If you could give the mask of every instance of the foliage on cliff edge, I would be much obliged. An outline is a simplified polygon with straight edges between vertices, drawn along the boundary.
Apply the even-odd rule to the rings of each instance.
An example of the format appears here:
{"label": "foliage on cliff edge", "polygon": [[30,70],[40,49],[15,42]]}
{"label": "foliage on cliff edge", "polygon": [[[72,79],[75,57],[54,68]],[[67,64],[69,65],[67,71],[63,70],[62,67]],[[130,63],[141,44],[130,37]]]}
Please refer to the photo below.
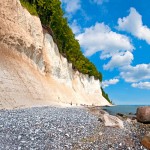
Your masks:
{"label": "foliage on cliff edge", "polygon": [[[48,27],[53,30],[52,34],[53,38],[54,38],[60,52],[64,57],[66,57],[69,62],[72,63],[73,69],[77,70],[82,73],[84,74],[88,74],[89,76],[93,76],[101,81],[102,81],[102,74],[96,69],[95,65],[88,60],[81,52],[79,42],[75,39],[75,35],[73,33],[71,29],[68,25],[68,22],[66,18],[64,18],[64,13],[62,9],[61,8],[61,2],[58,0],[20,0],[21,3],[23,7],[27,8],[28,11],[33,15],[39,16],[42,23],[44,25]],[[108,95],[102,90],[103,96],[110,102]]]}

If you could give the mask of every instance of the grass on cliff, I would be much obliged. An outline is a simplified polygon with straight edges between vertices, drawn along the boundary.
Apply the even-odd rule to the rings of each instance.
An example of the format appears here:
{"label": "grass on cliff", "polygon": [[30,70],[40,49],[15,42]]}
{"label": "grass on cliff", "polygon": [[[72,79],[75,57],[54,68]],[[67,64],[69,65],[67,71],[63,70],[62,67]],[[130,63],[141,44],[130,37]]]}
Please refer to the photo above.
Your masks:
{"label": "grass on cliff", "polygon": [[36,10],[36,6],[35,5],[31,5],[28,1],[22,0],[20,0],[22,6],[27,9],[30,13],[31,15],[38,16],[38,14]]}

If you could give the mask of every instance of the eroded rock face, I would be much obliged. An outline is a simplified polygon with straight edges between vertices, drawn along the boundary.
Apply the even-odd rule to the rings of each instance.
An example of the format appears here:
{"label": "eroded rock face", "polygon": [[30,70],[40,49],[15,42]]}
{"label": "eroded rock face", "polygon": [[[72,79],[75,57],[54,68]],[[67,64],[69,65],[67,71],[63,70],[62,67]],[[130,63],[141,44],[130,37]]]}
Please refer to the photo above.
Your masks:
{"label": "eroded rock face", "polygon": [[94,77],[89,77],[73,70],[72,65],[67,62],[66,58],[60,55],[57,46],[54,42],[51,36],[47,33],[43,32],[42,26],[40,21],[38,17],[30,15],[28,11],[22,7],[19,0],[0,0],[0,67],[0,108],[13,107],[26,107],[38,105],[45,105],[53,103],[62,104],[69,104],[78,105],[82,104],[89,105],[109,105],[108,101],[103,97],[100,87],[101,86],[99,80],[95,80]]}
{"label": "eroded rock face", "polygon": [[13,48],[19,52],[24,54],[28,57],[35,62],[40,69],[43,69],[42,51],[43,45],[43,32],[41,24],[39,18],[34,16],[31,16],[26,9],[22,8],[22,7],[19,0],[1,0],[0,3],[0,43],[1,43],[5,44],[8,48],[13,49]]}
{"label": "eroded rock face", "polygon": [[95,80],[93,76],[91,77],[87,76],[89,75],[84,75],[78,72],[79,71],[74,71],[72,68],[72,64],[67,63],[67,59],[60,55],[60,54],[56,45],[53,41],[52,37],[48,34],[45,34],[44,39],[44,46],[45,44],[44,50],[44,54],[46,54],[44,60],[46,60],[47,63],[49,67],[46,67],[50,69],[48,70],[47,70],[50,74],[50,75],[61,83],[66,84],[70,87],[74,89],[76,91],[85,92],[88,94],[98,94],[102,95],[100,87],[100,83],[99,80]]}
{"label": "eroded rock face", "polygon": [[148,107],[139,107],[137,110],[137,114],[136,112],[137,118],[137,119],[139,122],[146,123],[150,123],[150,106],[146,106]]}

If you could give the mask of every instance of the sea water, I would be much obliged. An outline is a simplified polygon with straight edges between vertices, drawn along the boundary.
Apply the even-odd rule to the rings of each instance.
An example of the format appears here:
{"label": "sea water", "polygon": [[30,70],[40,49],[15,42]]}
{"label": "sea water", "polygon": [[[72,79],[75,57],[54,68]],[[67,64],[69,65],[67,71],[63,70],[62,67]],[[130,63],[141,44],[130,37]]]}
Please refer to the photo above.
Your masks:
{"label": "sea water", "polygon": [[104,111],[105,109],[109,114],[114,115],[118,114],[116,113],[127,114],[125,115],[132,114],[136,114],[136,111],[138,107],[142,107],[146,105],[115,105],[117,106],[103,107]]}

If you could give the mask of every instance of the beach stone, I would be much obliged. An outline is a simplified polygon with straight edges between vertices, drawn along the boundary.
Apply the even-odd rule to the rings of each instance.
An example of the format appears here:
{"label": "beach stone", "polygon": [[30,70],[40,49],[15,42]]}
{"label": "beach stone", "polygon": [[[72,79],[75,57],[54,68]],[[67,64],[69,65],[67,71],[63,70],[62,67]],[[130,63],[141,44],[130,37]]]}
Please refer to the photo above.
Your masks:
{"label": "beach stone", "polygon": [[137,108],[137,111],[136,116],[137,114],[137,119],[139,122],[146,123],[150,123],[150,106],[145,106],[147,107],[141,107]]}
{"label": "beach stone", "polygon": [[118,116],[124,117],[124,114],[121,113],[117,113]]}
{"label": "beach stone", "polygon": [[149,133],[145,135],[142,140],[141,143],[145,148],[150,149],[150,133]]}
{"label": "beach stone", "polygon": [[101,119],[103,120],[105,126],[114,127],[124,128],[123,121],[118,118],[118,117],[107,114],[102,115],[104,116],[101,115]]}
{"label": "beach stone", "polygon": [[131,123],[131,119],[129,118],[128,117],[126,121],[129,123]]}

